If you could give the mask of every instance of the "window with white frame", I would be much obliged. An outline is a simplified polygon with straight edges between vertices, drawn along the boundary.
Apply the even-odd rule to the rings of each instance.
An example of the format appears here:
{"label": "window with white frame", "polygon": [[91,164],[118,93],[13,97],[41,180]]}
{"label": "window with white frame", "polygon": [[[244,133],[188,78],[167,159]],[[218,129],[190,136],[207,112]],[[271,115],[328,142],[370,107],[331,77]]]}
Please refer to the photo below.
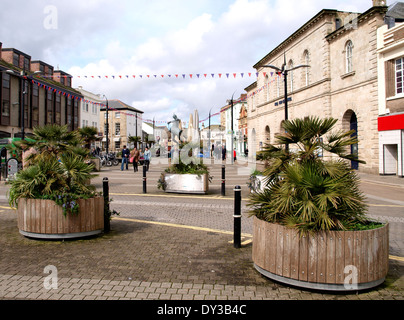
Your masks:
{"label": "window with white frame", "polygon": [[120,136],[120,123],[118,122],[116,123],[115,124],[115,134],[116,136]]}
{"label": "window with white frame", "polygon": [[404,86],[403,77],[403,73],[404,57],[401,58],[397,59],[396,58],[395,69],[395,76],[396,90],[396,94],[403,94]]}
{"label": "window with white frame", "polygon": [[346,44],[345,50],[346,64],[346,73],[349,73],[353,71],[353,60],[352,62],[353,54],[353,45],[352,41],[349,40]]}
{"label": "window with white frame", "polygon": [[[292,93],[294,86],[294,78],[293,71],[290,71],[289,75],[290,83],[290,90]],[[293,69],[294,65],[292,60],[290,60],[289,65],[289,70]]]}
{"label": "window with white frame", "polygon": [[115,118],[120,118],[120,112],[115,112]]}

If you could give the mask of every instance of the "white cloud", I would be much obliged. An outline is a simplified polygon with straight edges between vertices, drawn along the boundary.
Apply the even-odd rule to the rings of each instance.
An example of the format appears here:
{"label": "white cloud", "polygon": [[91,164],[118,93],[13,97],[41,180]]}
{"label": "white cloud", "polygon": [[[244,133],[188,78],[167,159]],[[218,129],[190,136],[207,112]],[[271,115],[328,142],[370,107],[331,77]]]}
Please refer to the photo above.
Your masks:
{"label": "white cloud", "polygon": [[[308,20],[324,8],[364,12],[371,6],[371,0],[358,0],[354,2],[346,0],[223,0],[219,1],[155,0],[147,2],[138,0],[126,1],[91,0],[87,1],[75,0],[63,1],[41,0],[34,1],[16,0],[3,0],[3,9],[0,13],[0,39],[4,47],[14,47],[31,55],[33,59],[42,60],[76,76],[89,76],[72,79],[75,87],[82,85],[86,90],[106,95],[110,99],[119,99],[144,111],[146,117],[171,120],[173,112],[186,119],[198,107],[201,119],[212,108],[215,113],[236,90],[236,97],[244,92],[244,88],[255,80],[255,76],[240,78],[239,72],[254,72],[253,65]],[[58,30],[47,30],[43,29],[44,7],[52,4],[56,6],[58,14]],[[218,73],[231,73],[228,79],[223,75],[219,80]],[[237,79],[233,79],[232,72],[238,73]],[[201,73],[201,79],[196,78],[196,73]],[[111,75],[124,77],[111,79]],[[215,78],[211,78],[210,73],[215,73]],[[188,78],[190,73],[194,75],[192,79]],[[206,80],[202,73],[208,74]],[[181,78],[186,73],[186,79]],[[173,76],[179,74],[178,79]]]}

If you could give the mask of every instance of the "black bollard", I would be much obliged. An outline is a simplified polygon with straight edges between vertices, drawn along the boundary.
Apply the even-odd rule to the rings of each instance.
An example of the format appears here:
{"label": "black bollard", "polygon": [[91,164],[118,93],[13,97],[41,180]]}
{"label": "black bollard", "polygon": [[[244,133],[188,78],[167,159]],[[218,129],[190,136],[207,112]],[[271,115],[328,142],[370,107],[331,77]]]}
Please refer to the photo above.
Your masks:
{"label": "black bollard", "polygon": [[146,166],[147,165],[143,164],[143,193],[147,193],[146,180],[147,182],[146,173]]}
{"label": "black bollard", "polygon": [[109,197],[109,182],[107,177],[104,177],[103,180],[103,186],[104,206],[104,232],[107,233],[110,231],[110,216]]}
{"label": "black bollard", "polygon": [[237,248],[241,248],[241,196],[241,188],[240,186],[236,186],[234,190],[234,216],[233,214],[234,220],[234,247]]}
{"label": "black bollard", "polygon": [[224,196],[225,196],[225,165],[222,165],[222,176],[221,191],[221,195]]}

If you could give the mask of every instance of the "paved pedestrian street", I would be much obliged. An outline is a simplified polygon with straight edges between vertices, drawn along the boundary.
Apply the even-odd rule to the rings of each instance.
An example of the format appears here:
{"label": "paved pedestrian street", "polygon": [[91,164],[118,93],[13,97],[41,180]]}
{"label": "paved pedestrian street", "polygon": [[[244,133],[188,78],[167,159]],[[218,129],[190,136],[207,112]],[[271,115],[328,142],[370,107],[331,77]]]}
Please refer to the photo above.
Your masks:
{"label": "paved pedestrian street", "polygon": [[[108,177],[111,207],[120,213],[111,220],[111,233],[80,240],[58,241],[33,240],[22,236],[18,231],[15,211],[9,207],[6,196],[8,187],[4,183],[0,185],[0,299],[7,300],[187,300],[229,300],[240,302],[250,300],[404,300],[404,248],[403,244],[404,202],[401,196],[404,189],[404,181],[396,177],[384,177],[361,174],[362,187],[369,200],[369,215],[390,222],[390,249],[389,272],[385,283],[371,290],[349,293],[332,293],[324,291],[304,290],[268,280],[254,269],[252,259],[252,218],[248,218],[248,170],[244,165],[226,164],[226,195],[221,197],[221,164],[210,164],[212,178],[208,195],[167,194],[157,188],[157,180],[166,166],[152,163],[147,176],[147,193],[143,193],[142,171],[134,173],[132,167],[127,171],[120,171],[120,167],[103,168],[94,182],[101,192],[104,177]],[[242,247],[238,249],[233,247],[234,188],[238,184],[242,189]]]}

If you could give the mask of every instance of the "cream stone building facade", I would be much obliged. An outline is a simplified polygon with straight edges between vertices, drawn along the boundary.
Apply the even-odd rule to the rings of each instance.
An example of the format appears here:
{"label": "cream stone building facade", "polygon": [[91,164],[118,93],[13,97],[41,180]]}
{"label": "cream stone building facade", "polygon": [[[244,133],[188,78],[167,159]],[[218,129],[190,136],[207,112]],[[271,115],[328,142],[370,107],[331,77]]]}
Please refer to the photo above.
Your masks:
{"label": "cream stone building facade", "polygon": [[[396,175],[400,177],[404,177],[404,74],[404,18],[396,15],[404,10],[404,3],[397,3],[391,10],[393,20],[389,18],[389,24],[379,28],[378,33],[378,50],[379,114],[378,123],[379,145],[379,174],[386,175]],[[401,22],[397,24],[397,20]]]}
{"label": "cream stone building facade", "polygon": [[383,25],[388,8],[383,1],[373,1],[372,8],[361,14],[326,9],[322,10],[253,66],[258,74],[257,81],[246,88],[248,107],[248,146],[251,156],[266,144],[273,142],[275,135],[281,132],[281,123],[285,119],[284,98],[284,75],[277,75],[274,70],[263,66],[271,64],[280,68],[285,61],[287,69],[302,65],[311,65],[288,72],[288,119],[301,118],[309,116],[332,117],[338,120],[336,128],[345,130],[354,129],[357,134],[359,143],[351,148],[352,153],[358,152],[359,156],[366,164],[352,163],[352,167],[364,172],[379,173],[379,152],[377,123],[378,113],[377,48],[377,29]]}
{"label": "cream stone building facade", "polygon": [[[122,101],[113,99],[115,100],[108,100],[108,133],[109,141],[108,152],[118,152],[122,150],[123,146],[129,146],[129,136],[142,136],[142,116],[143,112],[122,102]],[[100,128],[104,134],[102,141],[102,150],[105,151],[106,147],[106,130],[107,118],[106,109],[103,105],[100,110]]]}

